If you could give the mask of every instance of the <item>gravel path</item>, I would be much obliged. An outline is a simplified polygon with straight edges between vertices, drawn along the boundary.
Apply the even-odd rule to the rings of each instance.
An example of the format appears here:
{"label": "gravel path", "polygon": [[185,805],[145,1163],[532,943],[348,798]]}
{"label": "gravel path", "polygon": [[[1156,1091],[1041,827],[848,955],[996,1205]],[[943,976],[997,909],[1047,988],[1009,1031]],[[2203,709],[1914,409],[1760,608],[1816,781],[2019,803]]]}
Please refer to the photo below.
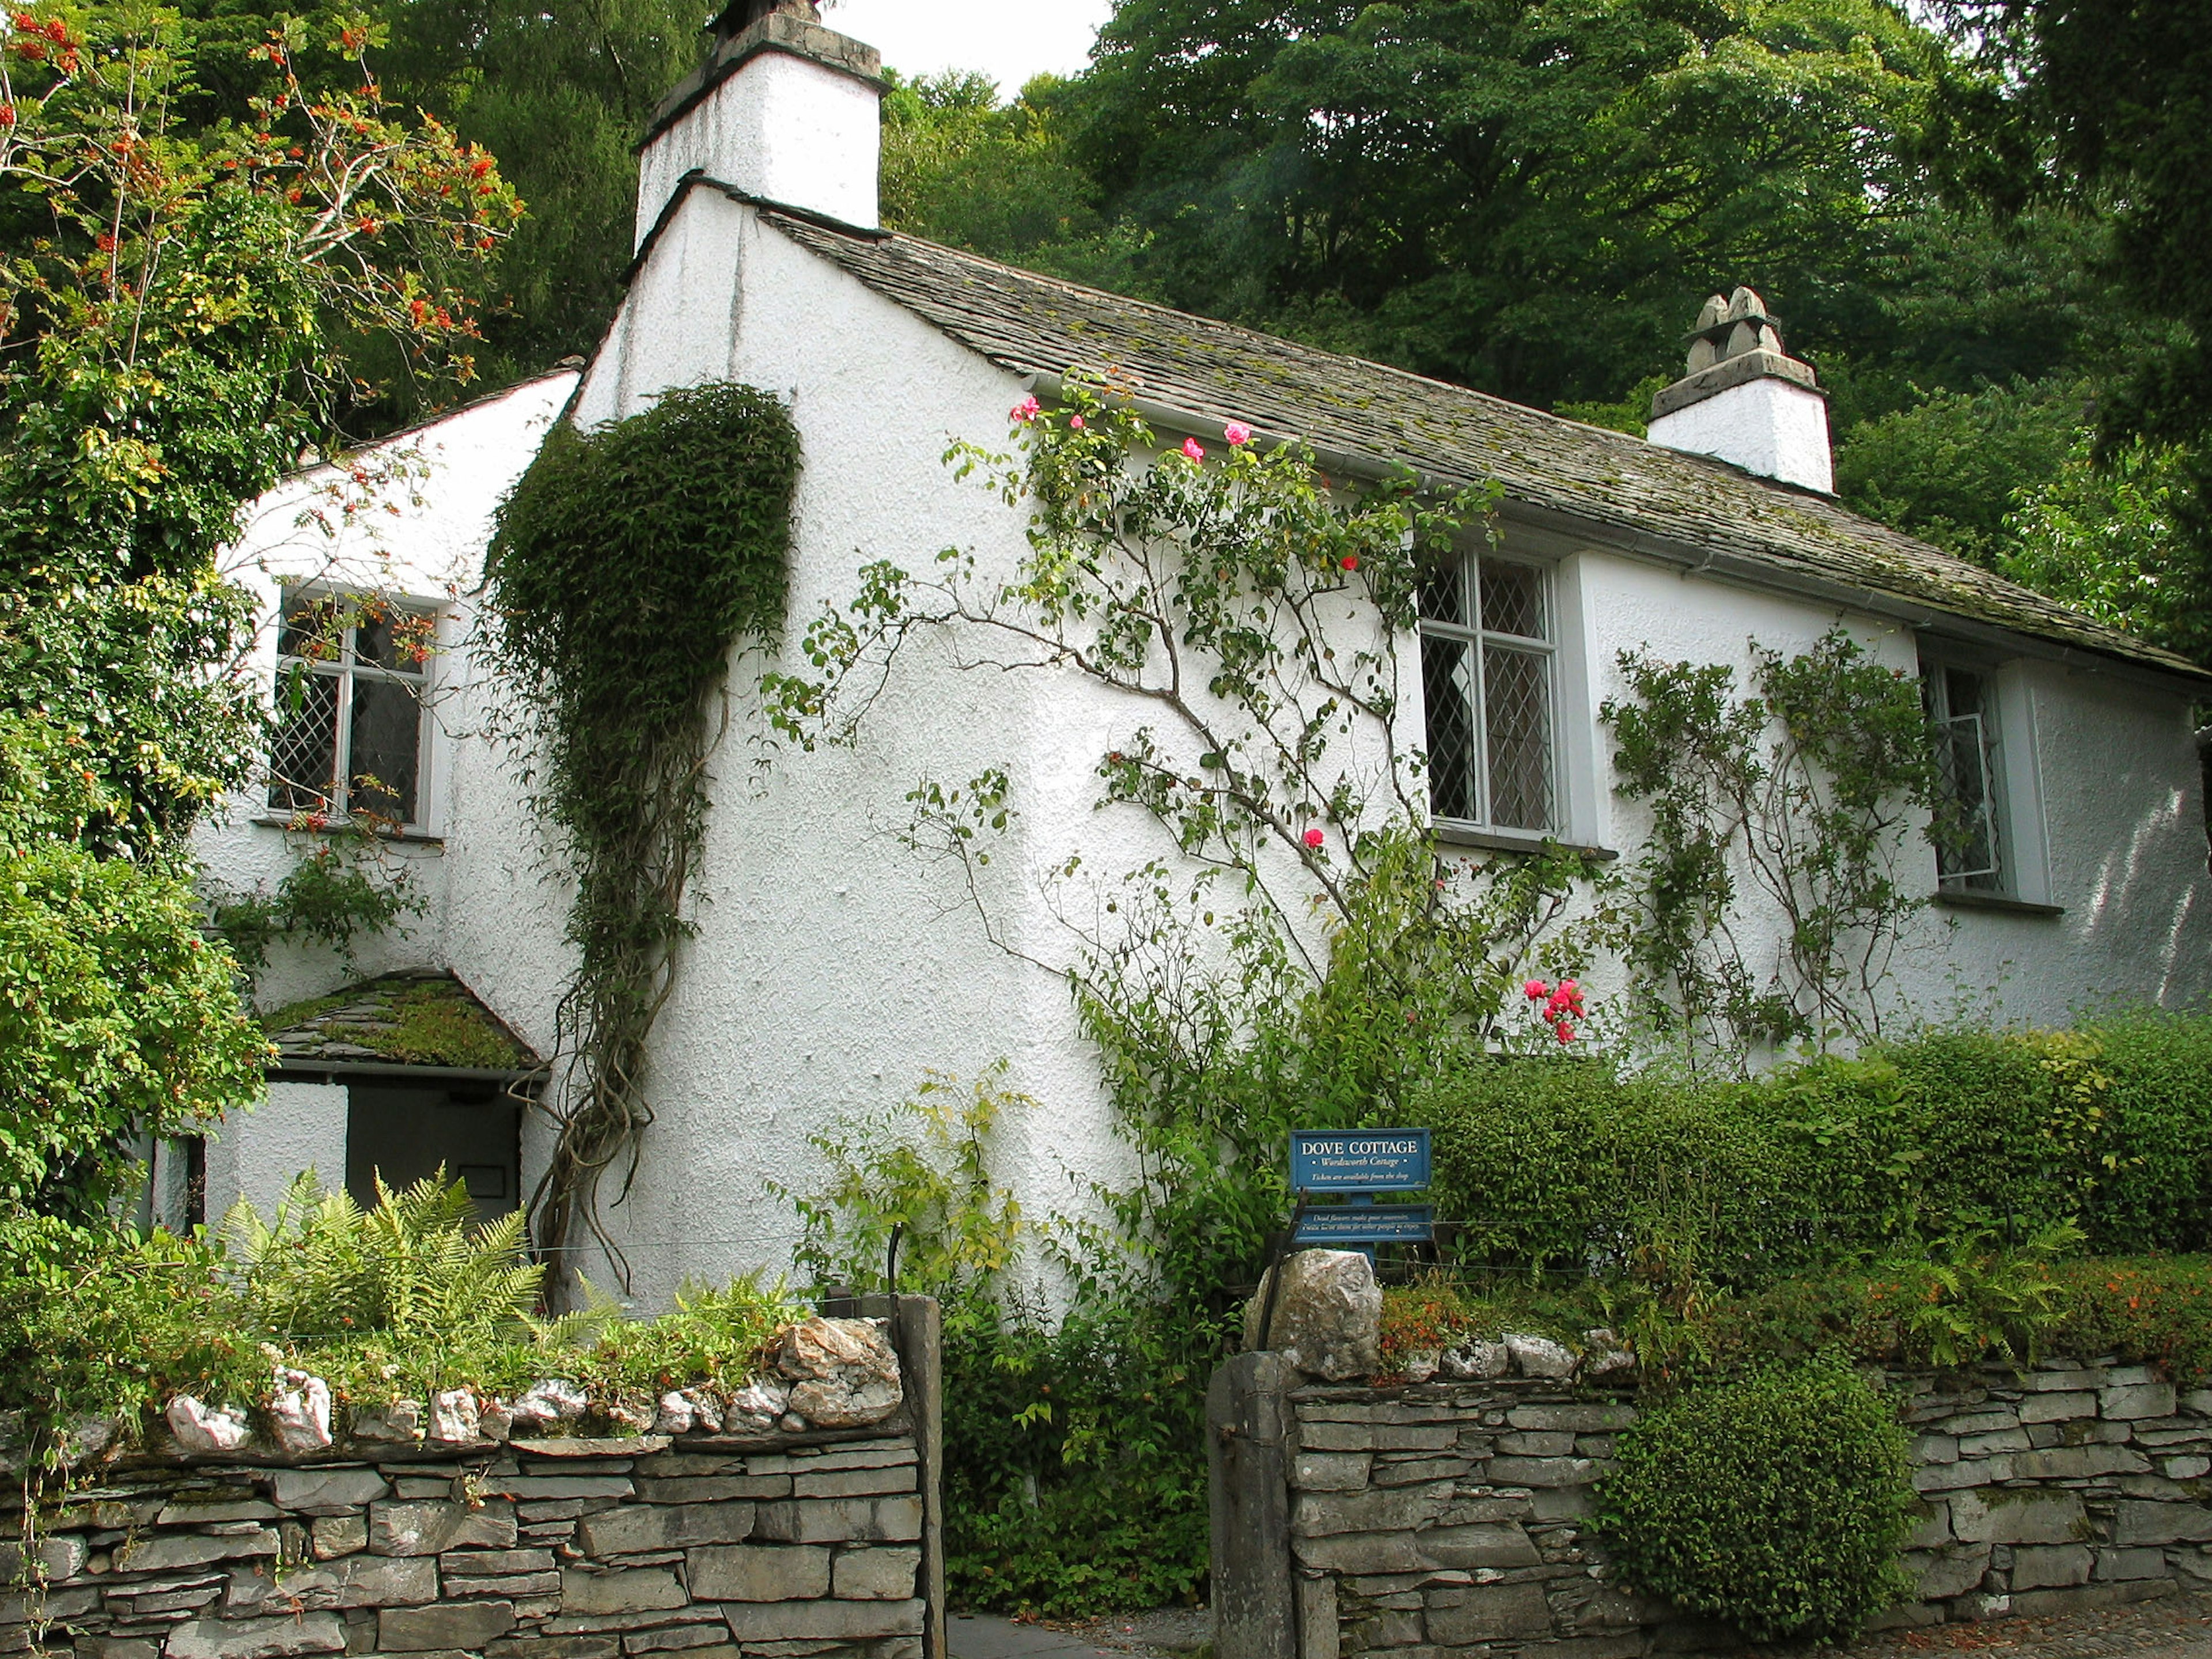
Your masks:
{"label": "gravel path", "polygon": [[1989,1654],[1995,1659],[2212,1659],[2212,1594],[2178,1594],[2151,1601],[2069,1614],[2002,1620],[1984,1624],[1954,1623],[1872,1636],[1847,1648],[1821,1650],[1820,1659],[1912,1659],[1956,1653]]}
{"label": "gravel path", "polygon": [[[1986,1656],[1990,1659],[2212,1659],[2212,1594],[2178,1594],[2154,1601],[2062,1615],[2008,1619],[1983,1624],[1957,1623],[1874,1635],[1845,1647],[1760,1650],[1769,1659],[1792,1653],[1806,1659],[1943,1659],[1950,1654]],[[1092,1620],[1011,1626],[1001,1620],[955,1620],[954,1659],[965,1659],[957,1631],[963,1623],[981,1637],[987,1624],[994,1644],[975,1659],[998,1659],[998,1655],[1139,1656],[1141,1659],[1182,1659],[1206,1639],[1210,1620],[1204,1608],[1171,1608]]]}

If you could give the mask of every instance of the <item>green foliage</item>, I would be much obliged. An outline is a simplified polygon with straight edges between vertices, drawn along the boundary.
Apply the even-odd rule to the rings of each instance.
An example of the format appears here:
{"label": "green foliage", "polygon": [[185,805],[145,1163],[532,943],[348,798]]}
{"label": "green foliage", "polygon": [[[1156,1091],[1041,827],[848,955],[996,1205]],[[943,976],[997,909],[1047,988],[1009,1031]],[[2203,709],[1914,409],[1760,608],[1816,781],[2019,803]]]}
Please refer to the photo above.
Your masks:
{"label": "green foliage", "polygon": [[963,1094],[955,1079],[931,1073],[900,1108],[857,1121],[843,1121],[808,1139],[824,1163],[826,1183],[810,1195],[771,1181],[770,1190],[793,1202],[804,1231],[793,1259],[822,1283],[886,1292],[913,1285],[950,1304],[965,1304],[991,1292],[1013,1265],[1024,1231],[1018,1203],[990,1178],[987,1141],[1003,1115],[1036,1104],[1003,1088],[1003,1062]]}
{"label": "green foliage", "polygon": [[2014,212],[2053,201],[2100,214],[2108,232],[2107,264],[2118,288],[2145,312],[2174,325],[2160,349],[2144,353],[2103,418],[2108,438],[2151,437],[2170,442],[2212,439],[2212,293],[2203,280],[2202,249],[2212,241],[2212,205],[2202,185],[2212,166],[2212,81],[2207,73],[2212,9],[2201,0],[2144,6],[2121,0],[1947,0],[1939,9],[1965,49],[1942,80],[1929,140],[1938,169],[1951,186]]}
{"label": "green foliage", "polygon": [[2005,521],[2021,492],[2046,486],[2057,474],[2088,417],[2090,401],[2085,386],[2057,379],[1985,387],[1972,392],[1936,392],[1918,403],[1856,425],[1836,449],[1836,491],[1853,507],[1981,564],[1996,565],[2014,539]]}
{"label": "green foliage", "polygon": [[1454,1072],[1412,1103],[1410,1121],[1434,1126],[1437,1210],[1455,1224],[1449,1250],[1456,1261],[1511,1274],[1565,1271],[1748,1290],[1845,1263],[1926,1255],[1929,1245],[1986,1255],[1985,1234],[2021,1247],[2074,1224],[2087,1252],[2106,1255],[2212,1252],[2212,1097],[2195,1068],[2212,1061],[2212,1020],[2142,1014],[2107,1019],[2074,1031],[1997,1034],[1941,1030],[1875,1048],[1856,1059],[1813,1059],[1748,1082],[1676,1078],[1657,1070],[1628,1076],[1603,1063],[1482,1062]]}
{"label": "green foliage", "polygon": [[1892,8],[1860,0],[1796,0],[1759,7],[1690,9],[1635,0],[1599,7],[1538,0],[1422,0],[1390,7],[1262,0],[1229,11],[1198,0],[1124,0],[1102,33],[1098,60],[1073,94],[1074,153],[1097,183],[1103,211],[1133,228],[1139,280],[1170,303],[1291,333],[1543,406],[1606,397],[1679,362],[1679,337],[1700,292],[1755,274],[1794,323],[1793,342],[1817,348],[1838,333],[1888,249],[1882,206],[1915,195],[1905,155],[1935,58],[1934,41]]}
{"label": "green foliage", "polygon": [[1598,1523],[1624,1578],[1686,1609],[1726,1620],[1754,1642],[1842,1638],[1906,1593],[1909,1584],[1895,1558],[1910,1529],[1907,1439],[1888,1401],[1844,1362],[1825,1359],[1697,1387],[1645,1411],[1618,1442],[1615,1469],[1599,1487]]}
{"label": "green foliage", "polygon": [[[1640,916],[1628,945],[1645,1016],[1660,1036],[1680,1040],[1694,1064],[1706,1052],[1743,1056],[1754,1044],[1878,1036],[1890,1015],[1882,988],[1906,923],[1927,902],[1900,872],[1912,811],[1932,813],[1944,833],[1935,750],[1916,683],[1900,670],[1884,668],[1839,627],[1793,658],[1752,644],[1752,697],[1737,700],[1732,668],[1662,661],[1629,651],[1618,659],[1627,696],[1606,701],[1599,714],[1616,732],[1616,791],[1651,805],[1653,826],[1632,881]],[[1747,898],[1772,909],[1784,924],[1772,962],[1753,962],[1740,940]]]}
{"label": "green foliage", "polygon": [[948,73],[894,84],[884,101],[882,210],[884,224],[940,243],[970,249],[1050,273],[1082,274],[1091,281],[1115,273],[1118,291],[1131,291],[1130,272],[1116,271],[1116,241],[1095,205],[1093,185],[1070,153],[1065,111],[1072,84],[1048,76],[1034,79],[1013,101],[1000,106],[993,84],[981,75]]}
{"label": "green foliage", "polygon": [[2079,441],[2051,476],[2021,489],[2004,525],[2010,544],[1996,559],[2000,573],[2107,623],[2198,660],[2212,659],[2212,613],[2203,597],[2212,589],[2204,538],[2191,501],[2193,459],[2188,452],[2137,442],[2114,449],[2100,461]]}
{"label": "green foliage", "polygon": [[562,1026],[576,1067],[540,1200],[540,1244],[568,1243],[578,1223],[599,1231],[592,1197],[600,1171],[634,1152],[651,1112],[640,1085],[647,1039],[671,986],[676,948],[692,931],[684,908],[686,884],[705,830],[708,758],[720,739],[712,707],[741,641],[772,639],[782,626],[792,499],[800,461],[797,432],[782,405],[763,391],[723,382],[670,392],[650,410],[585,434],[557,426],[499,512],[487,559],[496,661],[517,736],[545,755],[538,803],[578,879],[568,935],[580,954],[577,976],[562,1000]]}
{"label": "green foliage", "polygon": [[[989,1172],[991,1133],[1006,1113],[1036,1104],[1006,1091],[994,1073],[967,1090],[933,1074],[901,1108],[811,1138],[826,1164],[820,1184],[809,1194],[775,1188],[794,1203],[805,1230],[796,1258],[820,1279],[866,1291],[893,1288],[935,1295],[943,1304],[948,1583],[955,1600],[966,1605],[1070,1615],[1187,1598],[1203,1580],[1207,1547],[1205,1477],[1199,1447],[1206,1349],[1165,1305],[1126,1295],[1127,1285],[1084,1274],[1067,1249],[1092,1243],[1054,1221],[1041,1234]],[[1074,1304],[1058,1322],[1042,1317],[1020,1272],[1027,1252],[1040,1246],[1078,1268]],[[886,1276],[894,1231],[899,1242],[896,1284]]]}
{"label": "green foliage", "polygon": [[518,1211],[477,1229],[465,1183],[429,1177],[397,1194],[378,1182],[376,1206],[365,1212],[346,1193],[325,1194],[312,1170],[298,1176],[271,1218],[263,1218],[242,1199],[222,1224],[241,1294],[269,1328],[298,1340],[327,1339],[352,1332],[382,1331],[410,1347],[515,1329],[535,1304],[543,1268],[521,1259],[522,1217]]}
{"label": "green foliage", "polygon": [[768,1339],[803,1312],[781,1291],[745,1278],[720,1289],[686,1285],[670,1315],[637,1322],[603,1299],[562,1320],[532,1316],[543,1268],[526,1261],[520,1213],[477,1225],[463,1183],[433,1177],[362,1209],[343,1194],[325,1195],[309,1171],[265,1219],[241,1203],[214,1234],[125,1233],[106,1221],[80,1225],[11,1215],[0,1227],[0,1407],[27,1409],[39,1428],[64,1427],[88,1413],[116,1418],[128,1439],[176,1392],[249,1408],[264,1407],[275,1391],[274,1368],[302,1369],[326,1379],[339,1401],[378,1402],[466,1385],[512,1398],[542,1376],[570,1377],[585,1389],[599,1422],[616,1408],[646,1411],[662,1389],[696,1383],[738,1385],[757,1372]]}
{"label": "green foliage", "polygon": [[266,968],[270,947],[279,939],[311,941],[333,947],[350,963],[355,936],[395,929],[404,936],[401,916],[423,914],[426,905],[408,868],[386,861],[378,835],[362,824],[315,834],[272,893],[262,887],[247,893],[216,892],[210,901],[213,926],[249,975]]}
{"label": "green foliage", "polygon": [[163,865],[98,860],[81,845],[89,825],[114,820],[117,799],[103,787],[81,738],[46,726],[0,717],[0,1204],[85,1221],[98,1218],[142,1176],[134,1152],[140,1136],[178,1133],[254,1097],[266,1045],[236,1000],[230,955],[201,938],[201,907],[191,886]]}

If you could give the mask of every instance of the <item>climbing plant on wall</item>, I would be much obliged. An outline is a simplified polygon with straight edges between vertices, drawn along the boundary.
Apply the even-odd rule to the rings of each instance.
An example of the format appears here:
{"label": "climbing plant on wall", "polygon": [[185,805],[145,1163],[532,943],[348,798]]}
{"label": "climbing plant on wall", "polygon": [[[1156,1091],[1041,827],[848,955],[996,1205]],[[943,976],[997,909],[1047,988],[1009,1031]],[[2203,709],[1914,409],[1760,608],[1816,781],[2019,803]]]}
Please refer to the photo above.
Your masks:
{"label": "climbing plant on wall", "polygon": [[[1794,656],[1751,644],[1751,696],[1738,697],[1735,670],[1622,653],[1618,664],[1626,692],[1600,709],[1616,738],[1617,790],[1650,805],[1653,827],[1632,879],[1638,922],[1626,935],[1644,1013],[1662,1036],[1686,1039],[1692,1054],[1744,1055],[1753,1044],[1879,1036],[1887,1012],[1882,986],[1911,920],[1928,902],[1901,875],[1916,813],[1939,835],[1948,829],[1933,743],[1916,680],[1879,662],[1839,627]],[[1746,890],[1770,915],[1746,924]]]}
{"label": "climbing plant on wall", "polygon": [[[1408,738],[1406,639],[1424,573],[1486,535],[1494,491],[1428,500],[1411,478],[1332,479],[1301,443],[1263,443],[1241,422],[1201,439],[1160,439],[1111,385],[1073,383],[1058,409],[1017,404],[1007,451],[956,443],[948,465],[1022,512],[1027,536],[1009,557],[954,548],[911,572],[886,559],[864,568],[854,599],[820,614],[805,637],[805,672],[766,677],[770,720],[799,746],[858,741],[918,644],[931,665],[1037,678],[1042,696],[1099,699],[1113,713],[1091,759],[1099,807],[1139,831],[1115,862],[1054,847],[1042,868],[1008,870],[1025,781],[1006,764],[914,784],[904,839],[940,867],[994,943],[1068,981],[1082,1028],[1097,1045],[1134,1175],[1087,1188],[1085,1218],[1045,1218],[1034,1242],[1067,1267],[1073,1294],[1063,1316],[1026,1318],[1022,1297],[994,1281],[1000,1305],[947,1326],[948,1489],[959,1494],[947,1555],[960,1594],[990,1605],[1078,1608],[1192,1594],[1206,1571],[1201,1389],[1285,1207],[1280,1150],[1286,1128],[1395,1120],[1422,1079],[1499,1046],[1575,1041],[1572,988],[1548,1024],[1523,988],[1535,971],[1571,979],[1594,943],[1579,908],[1599,872],[1571,851],[1443,856],[1427,831],[1424,757]],[[890,1224],[940,1228],[939,1257],[963,1229],[901,1200],[928,1148],[900,1146],[897,1124],[836,1141],[841,1181],[808,1197],[809,1247],[845,1268],[878,1260]],[[1011,882],[1028,879],[1066,927],[1006,926]]]}
{"label": "climbing plant on wall", "polygon": [[646,412],[586,432],[560,424],[499,512],[488,562],[490,644],[510,735],[524,754],[537,808],[574,873],[576,890],[567,932],[578,964],[559,1011],[566,1085],[554,1095],[557,1140],[532,1202],[535,1240],[542,1252],[574,1243],[580,1226],[614,1251],[598,1218],[601,1175],[617,1165],[634,1174],[640,1136],[652,1120],[645,1074],[647,1038],[672,988],[680,946],[694,930],[684,905],[687,881],[700,851],[708,806],[708,763],[728,723],[719,701],[734,649],[777,635],[784,611],[792,497],[800,464],[799,439],[787,411],[770,393],[721,382],[670,392]]}

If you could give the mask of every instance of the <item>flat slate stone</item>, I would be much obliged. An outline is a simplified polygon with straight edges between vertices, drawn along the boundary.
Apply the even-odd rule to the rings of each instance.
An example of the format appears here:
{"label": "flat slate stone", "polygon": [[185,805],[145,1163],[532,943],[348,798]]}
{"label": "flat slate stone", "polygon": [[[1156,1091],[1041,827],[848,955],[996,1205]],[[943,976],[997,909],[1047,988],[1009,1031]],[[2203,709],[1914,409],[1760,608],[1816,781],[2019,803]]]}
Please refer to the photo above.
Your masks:
{"label": "flat slate stone", "polygon": [[435,1650],[480,1650],[488,1643],[506,1634],[515,1624],[514,1610],[509,1602],[496,1601],[445,1604],[417,1608],[386,1609],[379,1614],[377,1649],[385,1651],[423,1651]]}
{"label": "flat slate stone", "polygon": [[811,1641],[853,1641],[921,1633],[926,1604],[916,1599],[896,1602],[821,1601],[729,1605],[724,1610],[732,1635],[739,1643]]}
{"label": "flat slate stone", "polygon": [[514,1451],[526,1455],[563,1459],[635,1458],[665,1451],[672,1443],[672,1436],[645,1434],[616,1437],[570,1437],[515,1439],[508,1443]]}
{"label": "flat slate stone", "polygon": [[586,1553],[593,1556],[635,1554],[704,1545],[742,1542],[755,1534],[758,1505],[750,1502],[733,1501],[685,1505],[631,1504],[583,1517],[579,1536]]}
{"label": "flat slate stone", "polygon": [[640,1568],[599,1572],[573,1567],[562,1569],[558,1581],[563,1613],[570,1614],[608,1614],[669,1609],[685,1606],[690,1598],[674,1573],[664,1567]]}
{"label": "flat slate stone", "polygon": [[[831,1551],[822,1546],[741,1545],[705,1547],[692,1552],[687,1560],[687,1577],[693,1594],[704,1601],[755,1602],[797,1601],[823,1596],[830,1592]],[[914,1592],[910,1578],[906,1594]]]}
{"label": "flat slate stone", "polygon": [[276,1509],[289,1509],[304,1516],[339,1516],[386,1494],[390,1485],[373,1468],[280,1468],[270,1486],[270,1498],[276,1501]]}
{"label": "flat slate stone", "polygon": [[343,1624],[333,1613],[308,1613],[299,1616],[236,1621],[193,1620],[175,1626],[164,1643],[167,1659],[291,1659],[295,1656],[343,1652],[346,1644]]}

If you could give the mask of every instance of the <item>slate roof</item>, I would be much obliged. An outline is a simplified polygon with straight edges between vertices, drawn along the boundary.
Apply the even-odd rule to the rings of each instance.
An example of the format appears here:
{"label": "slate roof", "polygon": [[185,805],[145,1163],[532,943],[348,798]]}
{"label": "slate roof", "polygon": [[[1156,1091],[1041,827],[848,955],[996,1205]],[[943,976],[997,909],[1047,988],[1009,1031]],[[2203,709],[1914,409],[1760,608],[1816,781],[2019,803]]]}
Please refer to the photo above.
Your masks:
{"label": "slate roof", "polygon": [[390,974],[325,997],[292,1005],[265,1018],[263,1025],[276,1051],[271,1069],[407,1066],[504,1073],[528,1073],[540,1067],[541,1059],[459,979],[447,971],[421,969]]}
{"label": "slate roof", "polygon": [[756,202],[776,228],[1002,368],[1055,382],[1072,368],[1115,372],[1138,398],[1210,423],[1241,419],[1270,435],[1302,437],[1320,453],[1406,467],[1446,488],[1496,479],[1511,499],[1674,547],[1725,555],[1738,574],[1856,591],[1930,610],[2212,684],[2212,673],[1820,495],[1760,478],[1723,461],[1686,454],[1404,371],[1038,275],[902,234],[855,230]]}

